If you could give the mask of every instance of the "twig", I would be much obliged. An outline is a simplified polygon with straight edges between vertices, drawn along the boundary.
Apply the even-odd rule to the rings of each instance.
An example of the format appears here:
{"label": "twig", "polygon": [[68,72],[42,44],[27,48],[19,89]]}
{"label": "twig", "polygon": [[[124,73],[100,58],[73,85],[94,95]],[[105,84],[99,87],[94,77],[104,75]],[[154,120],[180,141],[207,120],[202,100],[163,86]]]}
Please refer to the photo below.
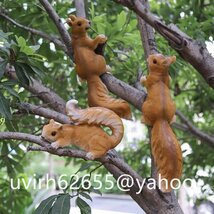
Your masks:
{"label": "twig", "polygon": [[14,107],[18,108],[21,112],[24,112],[32,114],[41,116],[49,119],[53,119],[58,122],[66,124],[71,124],[71,122],[69,118],[65,115],[56,111],[52,110],[39,106],[34,105],[29,103],[17,103]]}
{"label": "twig", "polygon": [[214,148],[214,136],[209,135],[201,131],[192,124],[178,109],[176,112],[176,114],[181,120],[188,128],[188,129],[190,132],[191,133],[195,136],[196,136],[203,141],[206,142],[206,143]]}
{"label": "twig", "polygon": [[43,32],[36,29],[25,26],[17,22],[13,19],[4,13],[0,10],[0,16],[1,16],[8,21],[20,28],[32,33],[33,34],[40,36],[45,39],[52,42],[56,45],[60,47],[65,51],[66,49],[65,50],[65,45],[57,38],[55,36],[49,35]]}

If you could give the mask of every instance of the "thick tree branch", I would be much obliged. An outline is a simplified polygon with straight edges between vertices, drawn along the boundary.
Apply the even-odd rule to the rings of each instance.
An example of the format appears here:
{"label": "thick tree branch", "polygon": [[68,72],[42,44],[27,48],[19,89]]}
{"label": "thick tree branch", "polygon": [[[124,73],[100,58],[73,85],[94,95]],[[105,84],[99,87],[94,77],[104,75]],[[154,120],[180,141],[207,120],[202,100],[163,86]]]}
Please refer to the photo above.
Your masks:
{"label": "thick tree branch", "polygon": [[76,14],[79,18],[80,17],[86,18],[85,7],[85,5],[84,0],[74,0],[76,10]]}
{"label": "thick tree branch", "polygon": [[107,87],[109,91],[130,103],[135,107],[141,111],[142,105],[146,98],[146,94],[144,91],[140,91],[124,82],[107,73],[106,73],[101,76],[101,78],[102,80]]}
{"label": "thick tree branch", "polygon": [[41,138],[41,137],[29,134],[17,132],[0,132],[0,140],[20,140],[25,141],[32,142],[40,146],[44,146],[48,143]]}
{"label": "thick tree branch", "polygon": [[192,39],[184,33],[176,26],[172,24],[166,25],[159,19],[151,13],[148,10],[141,2],[140,0],[113,0],[116,2],[123,5],[128,7],[129,9],[134,11],[139,16],[150,25],[158,32],[169,42],[170,46],[178,52],[182,58],[191,64],[203,77],[212,88],[214,88],[214,59],[205,47],[196,41]]}
{"label": "thick tree branch", "polygon": [[56,45],[60,47],[65,51],[66,51],[65,45],[62,43],[60,39],[56,38],[56,36],[53,36],[45,33],[36,29],[31,28],[23,25],[17,22],[13,19],[0,10],[0,16],[2,17],[16,26],[27,31],[31,33],[39,36],[47,40],[52,42]]}
{"label": "thick tree branch", "polygon": [[[154,54],[158,52],[157,49],[153,28],[146,23],[140,16],[137,16],[138,20],[138,23],[141,35],[143,47],[144,47],[145,60],[150,56],[148,55]],[[140,0],[143,5],[144,5],[147,10],[149,10],[149,5],[148,0]]]}
{"label": "thick tree branch", "polygon": [[43,6],[47,12],[48,14],[55,24],[60,34],[63,41],[64,42],[67,49],[68,54],[71,59],[73,59],[73,52],[71,44],[71,40],[69,35],[62,22],[60,18],[49,2],[48,0],[39,0],[40,2]]}

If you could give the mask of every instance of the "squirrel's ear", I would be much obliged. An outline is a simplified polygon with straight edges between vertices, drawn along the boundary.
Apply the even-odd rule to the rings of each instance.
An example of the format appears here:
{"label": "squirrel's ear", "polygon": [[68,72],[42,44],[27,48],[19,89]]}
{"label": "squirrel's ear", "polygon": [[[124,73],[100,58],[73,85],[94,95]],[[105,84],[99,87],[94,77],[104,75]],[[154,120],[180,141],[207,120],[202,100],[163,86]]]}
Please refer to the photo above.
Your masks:
{"label": "squirrel's ear", "polygon": [[176,56],[171,56],[171,63],[174,63],[176,60]]}
{"label": "squirrel's ear", "polygon": [[60,130],[62,130],[63,126],[64,125],[60,124],[57,129]]}
{"label": "squirrel's ear", "polygon": [[72,27],[73,23],[69,17],[66,21],[67,24],[71,27]]}
{"label": "squirrel's ear", "polygon": [[70,15],[69,17],[72,21],[76,21],[75,20],[77,17],[74,15]]}
{"label": "squirrel's ear", "polygon": [[50,124],[55,123],[54,119],[51,119],[49,122]]}

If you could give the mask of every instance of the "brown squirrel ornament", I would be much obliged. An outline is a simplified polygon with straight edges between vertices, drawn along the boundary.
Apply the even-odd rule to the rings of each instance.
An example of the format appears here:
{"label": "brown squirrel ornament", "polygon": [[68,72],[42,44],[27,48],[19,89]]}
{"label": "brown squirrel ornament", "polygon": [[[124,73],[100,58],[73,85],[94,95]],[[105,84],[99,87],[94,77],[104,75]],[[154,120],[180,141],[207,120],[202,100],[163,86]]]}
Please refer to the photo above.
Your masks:
{"label": "brown squirrel ornament", "polygon": [[88,100],[89,106],[94,107],[104,107],[109,109],[113,111],[121,117],[125,119],[131,119],[131,110],[129,104],[125,101],[121,99],[114,99],[107,94],[109,93],[106,87],[101,80],[99,76],[108,71],[109,67],[106,64],[105,58],[101,55],[96,53],[96,48],[97,50],[98,45],[103,44],[108,40],[104,35],[98,35],[95,39],[91,39],[88,35],[87,32],[90,27],[90,21],[84,18],[73,16],[75,15],[70,15],[67,20],[67,24],[72,28],[71,32],[72,42],[72,46],[74,53],[74,59],[76,66],[76,71],[78,75],[82,80],[86,80],[88,85]]}
{"label": "brown squirrel ornament", "polygon": [[[152,127],[151,136],[151,144],[152,152],[157,169],[158,173],[162,179],[166,179],[168,181],[168,185],[163,181],[161,184],[160,189],[164,192],[170,192],[171,190],[170,182],[174,179],[179,179],[182,174],[182,154],[180,145],[177,139],[170,126],[170,123],[172,123],[175,117],[176,106],[172,99],[170,95],[169,84],[170,80],[169,71],[169,66],[177,60],[175,56],[170,57],[166,57],[160,54],[154,54],[149,56],[147,60],[149,69],[149,75],[146,77],[142,76],[141,81],[146,88],[148,93],[146,101],[142,104],[142,111],[143,115],[142,122]],[[173,181],[173,186],[175,184]]]}
{"label": "brown squirrel ornament", "polygon": [[[76,125],[64,124],[57,123],[52,118],[49,123],[43,127],[42,133],[42,137],[48,141],[52,143],[52,147],[56,148],[63,147],[70,145],[75,145],[85,150],[87,153],[86,157],[90,159],[94,159],[99,158],[103,156],[111,149],[115,148],[120,142],[123,136],[124,130],[123,124],[121,118],[116,114],[112,111],[101,107],[95,107],[84,109],[79,109],[77,105],[78,102],[75,100],[71,100],[66,103],[66,111],[71,120]],[[106,126],[110,128],[113,133],[109,136],[100,126]]]}

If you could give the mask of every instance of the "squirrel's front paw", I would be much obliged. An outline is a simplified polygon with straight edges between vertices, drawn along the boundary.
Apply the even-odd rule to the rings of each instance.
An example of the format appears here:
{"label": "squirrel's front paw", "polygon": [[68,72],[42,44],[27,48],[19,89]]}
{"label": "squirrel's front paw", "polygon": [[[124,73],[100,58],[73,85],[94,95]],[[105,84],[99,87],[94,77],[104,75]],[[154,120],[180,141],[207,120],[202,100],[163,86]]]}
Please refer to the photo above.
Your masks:
{"label": "squirrel's front paw", "polygon": [[94,155],[90,152],[89,151],[86,155],[86,158],[90,160],[94,160]]}
{"label": "squirrel's front paw", "polygon": [[58,149],[60,146],[58,142],[57,141],[52,143],[51,142],[51,146],[56,149]]}
{"label": "squirrel's front paw", "polygon": [[107,41],[107,37],[103,34],[102,34],[98,36],[99,38],[99,42],[101,43],[105,43]]}
{"label": "squirrel's front paw", "polygon": [[142,76],[140,79],[140,82],[143,84],[146,80],[146,76]]}

